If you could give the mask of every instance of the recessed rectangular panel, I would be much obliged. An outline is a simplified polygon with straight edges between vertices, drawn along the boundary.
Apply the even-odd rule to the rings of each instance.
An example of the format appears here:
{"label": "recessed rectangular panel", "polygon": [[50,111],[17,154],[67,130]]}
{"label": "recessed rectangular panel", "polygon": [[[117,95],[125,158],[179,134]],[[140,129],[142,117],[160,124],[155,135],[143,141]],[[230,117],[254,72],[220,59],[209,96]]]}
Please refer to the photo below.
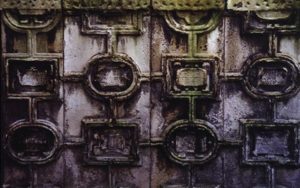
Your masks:
{"label": "recessed rectangular panel", "polygon": [[138,161],[137,128],[135,124],[119,124],[97,123],[88,123],[84,125],[84,134],[86,142],[86,150],[85,161],[89,164],[97,164],[101,165],[112,164],[127,164],[132,163]]}
{"label": "recessed rectangular panel", "polygon": [[177,85],[184,87],[186,86],[189,87],[198,87],[205,86],[207,81],[207,72],[205,69],[197,68],[183,68],[176,71],[176,81]]}
{"label": "recessed rectangular panel", "polygon": [[182,58],[178,57],[170,58],[166,57],[165,63],[166,65],[166,72],[167,72],[166,76],[167,86],[166,88],[168,93],[173,96],[197,96],[210,97],[214,95],[215,91],[215,86],[217,78],[216,77],[216,65],[217,59],[193,58]]}
{"label": "recessed rectangular panel", "polygon": [[297,150],[298,146],[297,139],[297,128],[292,124],[277,124],[246,124],[245,129],[244,152],[244,162],[250,164],[261,163],[265,163],[272,162],[280,164],[294,164],[298,162],[298,154]]}
{"label": "recessed rectangular panel", "polygon": [[47,96],[55,94],[57,85],[57,79],[58,73],[56,60],[35,60],[9,59],[7,62],[7,77],[8,95],[13,96]]}

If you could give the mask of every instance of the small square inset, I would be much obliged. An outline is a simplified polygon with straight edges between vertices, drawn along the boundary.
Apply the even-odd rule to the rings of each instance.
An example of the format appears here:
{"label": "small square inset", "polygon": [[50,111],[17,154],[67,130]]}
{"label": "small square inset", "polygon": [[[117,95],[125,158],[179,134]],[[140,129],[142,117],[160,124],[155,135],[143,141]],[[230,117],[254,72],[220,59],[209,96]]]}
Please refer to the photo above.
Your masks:
{"label": "small square inset", "polygon": [[8,96],[47,96],[54,95],[57,91],[58,74],[57,61],[55,60],[42,60],[12,59],[7,60],[7,77],[6,79]]}
{"label": "small square inset", "polygon": [[209,97],[213,97],[216,91],[217,75],[217,70],[216,66],[217,60],[213,58],[194,58],[176,57],[170,58],[166,57],[164,64],[165,64],[166,74],[166,90],[169,95],[174,96],[190,96]]}
{"label": "small square inset", "polygon": [[118,123],[107,123],[99,121],[94,121],[84,120],[84,135],[86,143],[85,150],[85,155],[84,159],[88,164],[97,165],[122,164],[130,164],[139,161],[138,152],[138,133],[136,124]]}
{"label": "small square inset", "polygon": [[287,164],[297,164],[299,159],[298,148],[297,134],[298,130],[297,125],[293,124],[273,123],[247,123],[243,125],[245,129],[244,135],[245,134],[243,149],[243,159],[244,163],[249,164],[264,164],[268,163]]}

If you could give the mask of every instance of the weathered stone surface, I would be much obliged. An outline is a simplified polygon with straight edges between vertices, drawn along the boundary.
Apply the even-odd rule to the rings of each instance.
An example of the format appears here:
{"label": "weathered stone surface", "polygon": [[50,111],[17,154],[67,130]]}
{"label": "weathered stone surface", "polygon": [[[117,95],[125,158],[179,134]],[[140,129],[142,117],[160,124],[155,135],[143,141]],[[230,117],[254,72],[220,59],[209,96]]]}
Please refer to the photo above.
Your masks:
{"label": "weathered stone surface", "polygon": [[298,1],[256,1],[160,0],[101,0],[12,1],[0,0],[1,18],[1,60],[2,64],[1,129],[3,136],[3,161],[1,179],[4,187],[34,187],[49,188],[88,187],[117,188],[126,187],[201,188],[278,187],[282,188],[299,187],[300,177],[299,165],[300,161],[299,126],[300,119],[299,68],[299,20]]}

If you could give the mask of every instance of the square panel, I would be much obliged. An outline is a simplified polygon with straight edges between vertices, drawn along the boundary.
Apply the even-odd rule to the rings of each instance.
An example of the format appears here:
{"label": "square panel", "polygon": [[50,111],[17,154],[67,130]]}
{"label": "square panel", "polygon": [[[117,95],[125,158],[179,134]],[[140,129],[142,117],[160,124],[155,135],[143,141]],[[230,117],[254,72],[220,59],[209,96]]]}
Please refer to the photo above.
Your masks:
{"label": "square panel", "polygon": [[269,163],[284,164],[297,164],[299,156],[298,151],[298,146],[297,133],[298,129],[296,124],[280,123],[249,122],[244,124],[245,135],[243,149],[243,162],[247,164],[265,164]]}
{"label": "square panel", "polygon": [[37,60],[25,59],[7,59],[7,66],[6,70],[7,72],[6,76],[7,90],[8,96],[51,96],[57,94],[58,86],[58,66],[57,60],[53,59],[41,59]]}
{"label": "square panel", "polygon": [[174,57],[169,57],[171,58],[166,57],[163,62],[166,73],[166,86],[165,88],[167,93],[172,96],[189,96],[208,97],[212,97],[216,94],[217,72],[217,58],[196,58]]}
{"label": "square panel", "polygon": [[86,142],[84,159],[86,163],[94,165],[124,164],[130,164],[136,162],[138,162],[139,158],[138,153],[138,130],[136,124],[124,123],[107,123],[101,120],[84,119],[83,122],[84,137]]}

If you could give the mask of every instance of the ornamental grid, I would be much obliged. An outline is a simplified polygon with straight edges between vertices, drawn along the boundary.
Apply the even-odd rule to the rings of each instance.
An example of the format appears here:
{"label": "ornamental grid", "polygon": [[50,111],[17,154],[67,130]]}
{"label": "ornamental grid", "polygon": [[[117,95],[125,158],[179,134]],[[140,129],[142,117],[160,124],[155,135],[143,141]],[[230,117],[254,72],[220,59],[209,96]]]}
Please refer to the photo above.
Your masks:
{"label": "ornamental grid", "polygon": [[230,0],[50,0],[0,0],[1,26],[1,186],[6,188],[15,187],[68,188],[79,187],[140,188],[144,187],[183,188],[231,188],[248,187],[291,188],[300,187],[299,127],[300,123],[300,71],[299,66],[300,0],[254,0],[250,1]]}

